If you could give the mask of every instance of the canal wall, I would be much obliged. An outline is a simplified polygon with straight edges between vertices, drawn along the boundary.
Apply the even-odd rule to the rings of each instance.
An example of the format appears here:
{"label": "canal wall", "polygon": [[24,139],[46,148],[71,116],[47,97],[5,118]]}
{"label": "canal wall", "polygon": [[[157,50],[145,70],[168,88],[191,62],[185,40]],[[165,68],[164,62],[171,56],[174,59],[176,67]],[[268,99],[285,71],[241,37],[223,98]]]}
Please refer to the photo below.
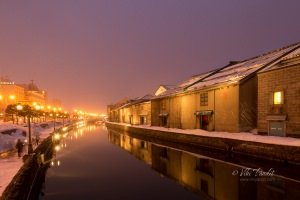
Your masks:
{"label": "canal wall", "polygon": [[42,142],[35,150],[33,154],[24,156],[23,158],[24,164],[17,173],[14,177],[10,183],[3,192],[0,200],[12,200],[19,199],[17,200],[38,199],[40,188],[43,183],[46,171],[49,165],[50,164],[45,165],[41,163],[40,154],[44,154],[45,161],[51,159],[53,155],[53,148],[52,137],[50,136]]}
{"label": "canal wall", "polygon": [[[202,150],[207,153],[204,155],[211,156],[208,154],[214,154],[222,152],[224,156],[233,155],[240,157],[248,157],[261,159],[266,160],[272,160],[300,165],[300,146],[291,146],[275,144],[271,144],[258,142],[248,141],[226,138],[203,136],[199,135],[185,134],[174,132],[159,130],[149,129],[140,127],[128,126],[123,124],[111,123],[107,122],[106,125],[109,130],[119,131],[126,134],[139,138],[147,138],[151,142],[161,142],[170,143],[174,147],[182,146],[184,150],[188,150],[188,147],[195,148],[199,149],[200,154]],[[266,140],[268,139],[266,135]]]}

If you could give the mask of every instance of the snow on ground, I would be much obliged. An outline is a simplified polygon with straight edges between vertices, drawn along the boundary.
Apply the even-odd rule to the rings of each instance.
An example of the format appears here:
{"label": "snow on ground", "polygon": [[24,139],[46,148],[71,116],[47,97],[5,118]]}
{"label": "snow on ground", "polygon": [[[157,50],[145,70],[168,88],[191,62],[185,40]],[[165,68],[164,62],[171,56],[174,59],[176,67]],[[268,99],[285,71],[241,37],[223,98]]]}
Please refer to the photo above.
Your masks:
{"label": "snow on ground", "polygon": [[[23,132],[28,132],[28,128],[27,125],[22,124],[18,125],[9,123],[0,123],[0,153],[3,152],[8,151],[15,148],[15,145],[17,141],[17,139],[22,139],[20,140],[26,143],[27,141],[28,136],[25,136]],[[39,135],[40,139],[43,139],[49,136],[50,133],[53,132],[53,122],[44,122],[42,123],[32,123],[31,128],[32,132],[31,130],[33,140],[35,139],[36,135]],[[2,132],[9,130],[13,130],[11,129],[15,129],[17,130],[13,133],[9,134],[2,134]],[[56,128],[62,127],[61,126],[61,124],[56,124]]]}
{"label": "snow on ground", "polygon": [[154,126],[144,125],[132,125],[124,123],[120,123],[108,122],[106,123],[116,124],[135,127],[136,128],[142,128],[156,130],[163,131],[180,133],[185,134],[196,135],[209,137],[220,138],[225,138],[238,140],[245,141],[260,142],[258,143],[272,144],[283,145],[292,146],[296,146],[300,147],[300,139],[297,138],[287,137],[269,136],[257,135],[255,130],[248,132],[233,133],[225,132],[211,132],[199,129],[185,129],[167,128]]}
{"label": "snow on ground", "polygon": [[3,152],[7,151],[14,148],[16,143],[17,139],[21,139],[21,141],[25,141],[25,137],[23,136],[21,131],[19,130],[15,130],[17,131],[11,134],[12,135],[6,134],[4,134],[0,133],[0,153]]}
{"label": "snow on ground", "polygon": [[0,159],[0,198],[2,194],[6,187],[10,182],[14,176],[23,164],[22,159],[23,158],[18,158],[18,157],[16,154],[15,156],[3,159]]}
{"label": "snow on ground", "polygon": [[[28,131],[28,127],[24,127],[24,125],[18,125],[7,123],[0,123],[0,154],[7,151],[11,151],[15,149],[15,145],[18,138],[21,138],[24,142],[27,137],[22,135],[22,131]],[[4,156],[0,157],[0,198],[2,193],[20,168],[23,165],[22,158],[19,158],[16,153],[10,153],[10,156]],[[32,137],[34,138],[37,133],[39,136],[41,141],[49,136],[53,131],[53,122],[46,122],[38,124],[32,124]],[[1,134],[2,131],[10,130],[13,129],[17,129],[16,133],[8,134]],[[27,144],[23,150],[23,156],[27,151]],[[56,126],[57,128],[62,127],[58,123]],[[44,128],[41,127],[41,124],[43,124]],[[36,148],[35,144],[33,147]]]}
{"label": "snow on ground", "polygon": [[[0,123],[0,153],[3,152],[13,149],[15,146],[17,139],[20,139],[25,142],[25,136],[22,134],[27,132],[27,128],[22,125],[18,125],[9,123]],[[2,134],[2,132],[8,131],[14,129],[16,130],[13,133],[9,134]]]}

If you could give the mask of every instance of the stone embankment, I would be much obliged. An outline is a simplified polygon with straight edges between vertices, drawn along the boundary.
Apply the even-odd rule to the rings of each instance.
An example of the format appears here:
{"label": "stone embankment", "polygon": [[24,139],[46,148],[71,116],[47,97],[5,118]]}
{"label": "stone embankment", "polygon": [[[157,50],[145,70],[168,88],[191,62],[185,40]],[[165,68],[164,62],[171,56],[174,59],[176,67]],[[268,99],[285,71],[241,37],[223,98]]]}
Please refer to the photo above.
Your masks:
{"label": "stone embankment", "polygon": [[[271,144],[258,142],[248,141],[244,141],[228,138],[213,137],[180,133],[160,130],[156,130],[138,127],[131,126],[127,126],[122,124],[112,123],[106,123],[107,129],[112,130],[119,131],[130,136],[133,136],[140,139],[160,144],[167,144],[172,147],[177,148],[179,147],[184,150],[197,149],[198,152],[193,151],[196,153],[202,153],[207,156],[221,155],[228,156],[228,155],[232,156],[233,155],[239,157],[251,157],[257,159],[270,160],[274,160],[287,163],[300,164],[300,146],[291,146],[275,144]],[[266,140],[269,138],[266,136]]]}
{"label": "stone embankment", "polygon": [[23,157],[24,161],[24,164],[6,188],[3,193],[0,199],[3,200],[26,199],[36,199],[40,189],[40,187],[43,181],[43,178],[46,172],[48,165],[43,165],[40,161],[40,154],[44,154],[45,159],[51,159],[53,154],[53,150],[52,145],[53,145],[51,136],[50,136],[45,140],[35,149],[33,154]]}
{"label": "stone embankment", "polygon": [[[54,155],[54,146],[59,141],[53,141],[51,134],[34,150],[33,154],[27,155],[23,157],[24,164],[23,165],[6,188],[2,194],[0,200],[16,200],[16,199],[20,200],[39,199],[40,191],[41,193],[41,188],[44,183],[47,170]],[[55,130],[55,134],[62,134],[65,132],[62,128]],[[67,125],[68,132],[73,129],[73,125]]]}

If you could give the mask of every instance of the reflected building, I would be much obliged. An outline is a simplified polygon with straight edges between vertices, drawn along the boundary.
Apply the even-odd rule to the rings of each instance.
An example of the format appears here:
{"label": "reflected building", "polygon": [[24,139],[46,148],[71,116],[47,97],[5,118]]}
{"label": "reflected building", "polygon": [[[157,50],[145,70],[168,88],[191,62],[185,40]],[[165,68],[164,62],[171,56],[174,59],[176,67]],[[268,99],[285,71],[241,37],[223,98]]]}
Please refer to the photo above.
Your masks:
{"label": "reflected building", "polygon": [[237,169],[237,167],[225,165],[219,162],[205,158],[197,157],[191,154],[161,146],[152,145],[152,165],[153,169],[170,178],[173,179],[189,190],[200,194],[208,198],[219,199],[239,199],[239,193],[238,188],[239,180],[237,176],[233,176],[232,172]]}
{"label": "reflected building", "polygon": [[[245,167],[195,154],[183,151],[165,146],[159,145],[131,137],[128,135],[117,133],[119,132],[109,130],[108,136],[110,141],[133,155],[137,158],[144,161],[152,166],[152,169],[156,171],[160,174],[173,180],[181,185],[188,190],[198,194],[202,197],[209,199],[231,200],[246,199],[244,200],[262,199],[260,200],[269,199],[275,200],[278,199],[300,199],[300,194],[298,190],[300,187],[300,182],[289,180],[284,178],[280,178],[276,176],[268,177],[256,177],[253,172],[250,177],[240,176],[242,171]],[[234,174],[234,172],[238,172],[238,174]]]}
{"label": "reflected building", "polygon": [[128,152],[133,155],[137,158],[141,160],[142,160],[148,164],[152,164],[152,160],[151,143],[128,136],[129,135],[120,134],[117,132],[113,131],[109,131],[108,137],[110,142],[117,145]]}

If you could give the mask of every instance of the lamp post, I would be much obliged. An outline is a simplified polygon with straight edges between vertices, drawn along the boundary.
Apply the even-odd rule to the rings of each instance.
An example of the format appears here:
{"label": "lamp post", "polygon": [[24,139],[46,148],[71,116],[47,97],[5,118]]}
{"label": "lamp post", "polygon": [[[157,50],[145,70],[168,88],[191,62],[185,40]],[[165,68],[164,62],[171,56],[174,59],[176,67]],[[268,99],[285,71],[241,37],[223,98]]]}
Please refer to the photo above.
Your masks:
{"label": "lamp post", "polygon": [[50,114],[49,116],[52,118],[53,116],[53,122],[54,132],[55,130],[55,114],[51,113]]}
{"label": "lamp post", "polygon": [[53,115],[54,119],[53,117],[54,121],[53,122],[54,124],[54,132],[56,130],[55,125],[56,127],[56,113],[57,109],[55,106],[53,109],[54,113]]}
{"label": "lamp post", "polygon": [[[24,112],[28,112],[24,114],[27,115],[28,127],[28,154],[34,153],[33,152],[32,140],[31,135],[31,125],[30,121],[31,115],[31,109],[29,106],[28,110],[27,110]],[[19,104],[16,107],[17,110],[20,111],[24,111],[23,108],[23,105]]]}

